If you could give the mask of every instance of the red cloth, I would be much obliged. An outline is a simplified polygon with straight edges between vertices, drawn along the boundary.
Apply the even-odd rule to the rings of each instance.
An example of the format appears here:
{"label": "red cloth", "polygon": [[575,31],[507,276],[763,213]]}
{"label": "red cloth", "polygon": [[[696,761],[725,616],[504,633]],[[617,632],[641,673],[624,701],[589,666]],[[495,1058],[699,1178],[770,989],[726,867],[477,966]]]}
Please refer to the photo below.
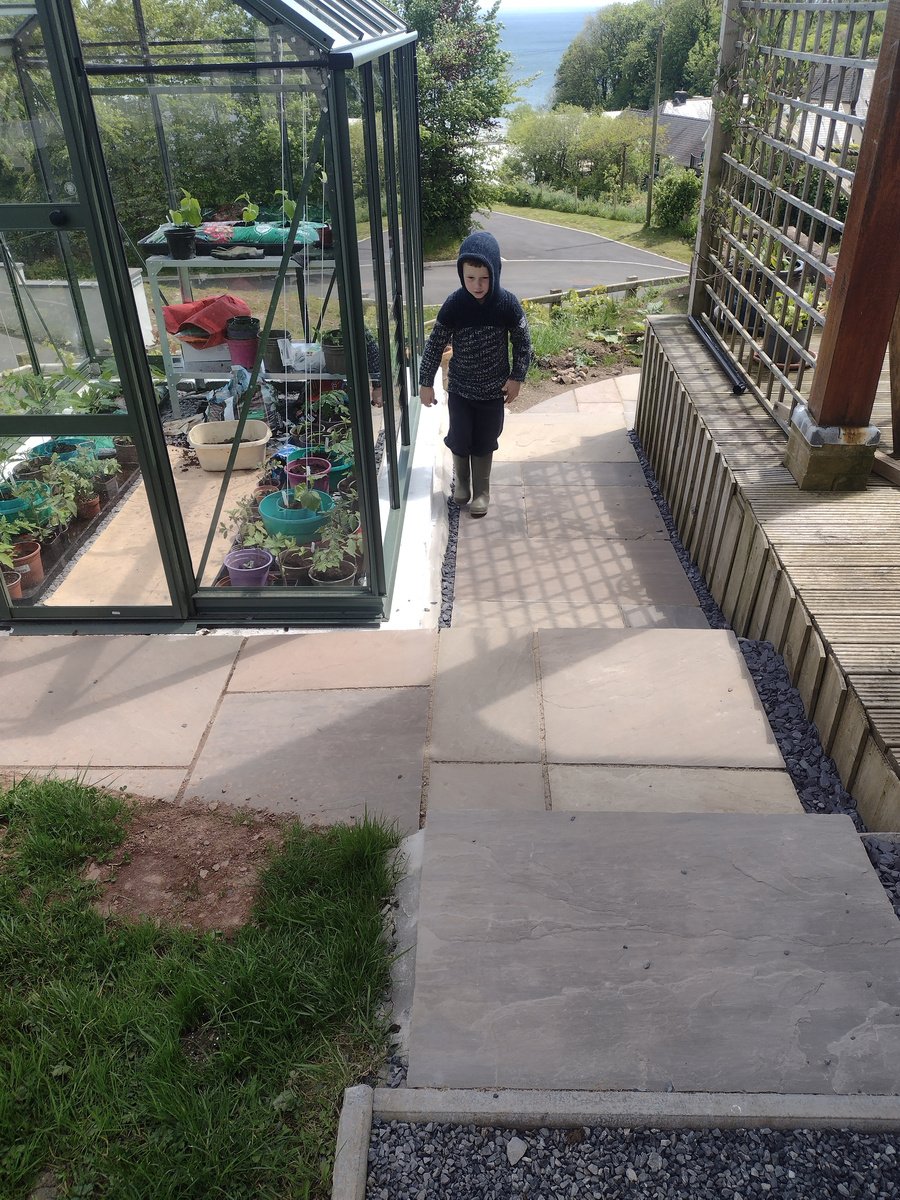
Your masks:
{"label": "red cloth", "polygon": [[[242,299],[229,294],[162,307],[166,331],[178,337],[196,347],[202,349],[224,344],[226,340],[226,326],[228,319],[234,316],[250,316],[250,308]],[[197,336],[194,332],[180,334],[183,326],[205,330],[208,336]]]}

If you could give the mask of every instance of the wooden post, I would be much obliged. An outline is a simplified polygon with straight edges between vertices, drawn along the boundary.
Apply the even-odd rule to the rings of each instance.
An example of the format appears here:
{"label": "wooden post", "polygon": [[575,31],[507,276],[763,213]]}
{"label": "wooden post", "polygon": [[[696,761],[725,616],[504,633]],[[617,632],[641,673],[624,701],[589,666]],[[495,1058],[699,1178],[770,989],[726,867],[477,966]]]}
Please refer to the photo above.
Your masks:
{"label": "wooden post", "polygon": [[900,236],[897,229],[900,210],[900,0],[889,0],[883,39],[829,305],[808,404],[810,416],[821,427],[868,427],[900,292]]}
{"label": "wooden post", "polygon": [[892,430],[892,458],[900,457],[900,300],[898,300],[889,342],[889,372]]}

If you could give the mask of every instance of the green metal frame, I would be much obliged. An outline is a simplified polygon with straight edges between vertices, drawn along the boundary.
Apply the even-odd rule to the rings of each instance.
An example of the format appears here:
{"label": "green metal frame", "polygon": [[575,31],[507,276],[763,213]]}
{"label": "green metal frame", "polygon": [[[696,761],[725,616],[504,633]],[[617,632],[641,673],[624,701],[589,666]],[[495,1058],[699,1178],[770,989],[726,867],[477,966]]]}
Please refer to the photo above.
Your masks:
{"label": "green metal frame", "polygon": [[[399,77],[397,125],[400,136],[402,226],[397,211],[393,163],[386,177],[391,237],[403,239],[405,276],[400,285],[401,299],[409,309],[407,329],[392,330],[381,231],[380,193],[369,194],[374,269],[378,302],[383,382],[401,388],[401,430],[393,429],[393,409],[386,413],[386,435],[394,444],[386,462],[391,498],[387,526],[383,532],[374,454],[359,454],[359,502],[369,568],[368,589],[271,589],[222,592],[199,587],[239,443],[235,439],[200,568],[195,574],[157,413],[157,402],[141,338],[121,239],[106,232],[119,229],[87,76],[92,75],[179,73],[178,66],[155,66],[144,35],[139,46],[140,65],[84,64],[70,0],[35,0],[77,190],[78,202],[0,206],[0,228],[56,232],[64,244],[66,228],[84,230],[106,310],[112,348],[129,405],[126,414],[111,416],[29,416],[0,418],[0,432],[20,437],[72,433],[100,436],[130,434],[135,442],[172,605],[74,607],[10,609],[0,595],[0,620],[33,631],[72,628],[100,631],[115,621],[115,628],[178,629],[201,624],[330,624],[375,622],[383,616],[397,561],[416,419],[410,422],[406,373],[392,373],[392,333],[409,346],[413,367],[423,344],[421,289],[423,279],[419,222],[418,138],[415,79],[407,77],[415,68],[415,33],[390,27],[355,40],[353,31],[314,52],[307,69],[320,72],[333,137],[325,139],[327,178],[335,237],[335,262],[351,396],[351,421],[356,447],[373,446],[372,412],[368,400],[368,376],[348,134],[347,69],[362,66],[368,97],[365,131],[367,154],[377,150],[372,65],[381,58],[382,79],[389,79],[392,59]],[[314,25],[305,26],[291,0],[256,0],[243,6],[261,19],[292,28],[311,40],[317,35]],[[216,69],[276,72],[297,62],[198,64],[189,70],[202,75]],[[262,334],[270,330],[291,257],[289,236]],[[258,376],[265,336],[252,375]],[[153,109],[159,135],[162,122],[156,105]],[[281,28],[296,51],[297,39]],[[141,2],[132,0],[139,18]],[[303,208],[298,204],[295,229]]]}

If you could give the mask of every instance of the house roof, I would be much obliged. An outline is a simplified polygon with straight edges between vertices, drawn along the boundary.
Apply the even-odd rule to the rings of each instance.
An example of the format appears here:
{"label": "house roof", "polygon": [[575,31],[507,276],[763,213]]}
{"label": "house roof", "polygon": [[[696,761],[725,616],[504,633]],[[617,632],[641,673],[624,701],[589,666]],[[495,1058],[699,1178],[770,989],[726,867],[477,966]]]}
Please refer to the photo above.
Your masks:
{"label": "house roof", "polygon": [[[658,126],[666,130],[666,142],[662,151],[663,155],[686,167],[696,166],[702,159],[706,148],[706,140],[711,120],[666,112],[662,105],[658,118]],[[627,112],[646,118],[652,117],[652,111],[628,109]]]}

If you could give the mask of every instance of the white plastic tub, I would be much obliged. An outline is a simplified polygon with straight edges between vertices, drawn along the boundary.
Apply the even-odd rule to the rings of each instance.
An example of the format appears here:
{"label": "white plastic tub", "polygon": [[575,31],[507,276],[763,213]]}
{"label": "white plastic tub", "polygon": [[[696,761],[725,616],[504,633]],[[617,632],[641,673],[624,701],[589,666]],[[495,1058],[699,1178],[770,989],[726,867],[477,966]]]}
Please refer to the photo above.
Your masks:
{"label": "white plastic tub", "polygon": [[[227,465],[238,422],[233,420],[207,422],[195,425],[188,432],[188,441],[197,453],[200,465],[206,471],[224,471]],[[247,419],[234,465],[234,469],[252,469],[264,465],[266,445],[272,433],[264,421],[256,419]]]}

